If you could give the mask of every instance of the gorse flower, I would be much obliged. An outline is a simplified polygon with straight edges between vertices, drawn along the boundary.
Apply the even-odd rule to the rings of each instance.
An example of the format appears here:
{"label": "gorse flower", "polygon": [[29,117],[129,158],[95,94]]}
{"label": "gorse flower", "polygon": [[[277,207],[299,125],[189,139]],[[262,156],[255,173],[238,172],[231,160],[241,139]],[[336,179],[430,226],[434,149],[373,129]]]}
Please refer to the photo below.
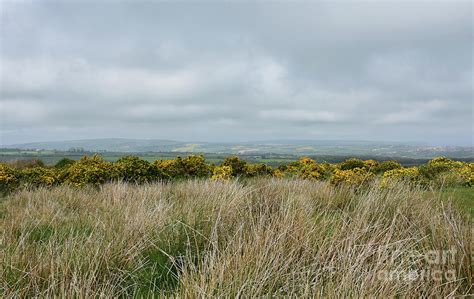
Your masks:
{"label": "gorse flower", "polygon": [[10,191],[14,189],[18,186],[19,180],[19,172],[14,169],[2,163],[0,163],[0,192],[6,192]]}
{"label": "gorse flower", "polygon": [[420,180],[420,173],[418,168],[416,167],[412,167],[408,168],[402,168],[389,170],[385,172],[384,173],[382,177],[381,184],[382,187],[386,187],[390,185],[392,183],[396,181],[401,181],[416,182]]}
{"label": "gorse flower", "polygon": [[54,168],[34,167],[36,168],[29,168],[21,170],[20,174],[21,182],[24,187],[30,188],[41,187],[41,186],[46,187],[50,187],[59,183],[60,181],[60,171]]}
{"label": "gorse flower", "polygon": [[361,186],[366,183],[367,183],[373,178],[374,174],[365,170],[367,169],[356,167],[358,168],[350,169],[346,170],[336,169],[334,174],[331,179],[331,183],[335,185],[345,184],[350,185],[357,186]]}
{"label": "gorse flower", "polygon": [[225,181],[230,179],[232,174],[232,168],[231,166],[221,165],[223,166],[218,166],[214,168],[213,173],[211,177],[212,180],[221,181]]}
{"label": "gorse flower", "polygon": [[81,159],[70,166],[66,171],[66,177],[65,182],[77,187],[80,187],[86,185],[92,185],[97,186],[117,178],[118,174],[112,163],[103,160],[99,155],[95,155],[90,158],[86,156]]}

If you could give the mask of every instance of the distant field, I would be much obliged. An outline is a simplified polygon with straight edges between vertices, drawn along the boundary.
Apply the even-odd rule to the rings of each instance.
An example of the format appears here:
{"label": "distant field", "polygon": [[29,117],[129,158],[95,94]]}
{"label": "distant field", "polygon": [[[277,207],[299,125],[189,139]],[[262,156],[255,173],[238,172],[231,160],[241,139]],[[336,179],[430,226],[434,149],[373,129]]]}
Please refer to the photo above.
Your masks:
{"label": "distant field", "polygon": [[[85,155],[91,156],[94,152],[74,152],[66,151],[44,150],[33,151],[31,150],[24,150],[0,149],[0,161],[7,161],[27,159],[41,159],[47,165],[52,165],[63,158],[78,160]],[[429,159],[421,159],[401,157],[390,157],[363,155],[354,155],[350,156],[333,154],[335,155],[308,155],[319,162],[339,163],[349,158],[356,157],[363,159],[388,160],[393,159],[405,166],[414,166],[426,163]],[[157,160],[167,160],[176,158],[176,156],[185,156],[200,153],[184,152],[149,152],[145,153],[141,152],[137,153],[109,152],[98,152],[107,161],[113,162],[126,155],[135,155],[150,162]],[[265,163],[271,166],[275,166],[297,160],[302,155],[296,154],[239,154],[240,157],[249,162],[258,163]],[[210,153],[204,153],[206,160],[211,163],[220,163],[230,154]],[[469,162],[474,160],[471,158],[462,158],[457,160]]]}
{"label": "distant field", "polygon": [[380,142],[340,140],[274,140],[247,142],[226,143],[212,142],[190,142],[167,140],[139,139],[108,138],[104,139],[76,140],[49,142],[41,142],[11,145],[10,148],[22,150],[38,149],[55,150],[64,152],[73,149],[82,149],[86,151],[116,153],[121,152],[150,153],[183,153],[236,154],[244,156],[263,156],[270,153],[282,157],[299,155],[325,157],[343,156],[348,157],[368,157],[382,159],[393,157],[415,159],[431,159],[438,156],[444,156],[458,159],[474,158],[472,147],[452,146],[432,146],[386,142]]}

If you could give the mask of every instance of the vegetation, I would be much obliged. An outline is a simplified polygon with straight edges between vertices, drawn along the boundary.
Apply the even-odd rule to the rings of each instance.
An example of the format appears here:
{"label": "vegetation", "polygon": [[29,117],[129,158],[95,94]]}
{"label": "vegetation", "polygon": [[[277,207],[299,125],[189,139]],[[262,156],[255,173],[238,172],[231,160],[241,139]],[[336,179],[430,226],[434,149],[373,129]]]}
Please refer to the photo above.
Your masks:
{"label": "vegetation", "polygon": [[295,178],[309,180],[328,181],[335,185],[351,185],[357,187],[362,187],[377,179],[381,188],[388,188],[399,181],[403,181],[426,187],[441,187],[472,186],[474,182],[474,163],[456,161],[443,157],[435,158],[418,167],[403,167],[395,161],[386,161],[364,160],[352,158],[342,162],[333,164],[325,163],[319,163],[309,157],[303,157],[296,161],[282,164],[277,167],[272,167],[262,163],[249,163],[237,156],[226,157],[219,165],[207,163],[203,155],[192,155],[169,160],[157,160],[152,163],[135,156],[125,156],[114,162],[109,162],[97,155],[90,157],[85,156],[76,162],[66,159],[60,161],[53,167],[47,167],[39,161],[27,162],[16,161],[10,164],[0,164],[0,192],[5,193],[20,188],[27,188],[65,184],[80,187],[91,185],[96,187],[111,181],[121,181],[140,184],[162,181],[178,180],[198,178],[211,178],[215,180],[228,180],[232,178],[247,179],[257,177]]}
{"label": "vegetation", "polygon": [[[469,216],[474,215],[473,202],[474,164],[438,157],[418,167],[402,167],[398,162],[351,159],[336,164],[320,163],[307,157],[274,167],[261,163],[249,163],[236,156],[227,157],[219,164],[207,163],[202,154],[150,162],[134,156],[123,157],[110,163],[97,155],[75,161],[63,160],[50,168],[38,162],[0,163],[0,190],[3,195],[0,205],[0,297],[157,297],[161,296],[194,297],[339,296],[447,296],[472,294],[472,241]],[[443,252],[443,262],[432,263],[427,257],[437,252]]]}
{"label": "vegetation", "polygon": [[[351,148],[344,147],[343,153],[338,147],[333,147],[324,152],[306,153],[294,150],[290,150],[283,152],[279,152],[280,146],[274,146],[257,152],[243,150],[243,151],[221,148],[212,151],[206,148],[200,149],[195,152],[189,152],[162,150],[155,148],[150,151],[124,152],[102,151],[98,150],[90,151],[52,150],[38,149],[34,150],[18,149],[0,148],[0,162],[6,162],[11,163],[15,161],[25,161],[35,159],[43,161],[45,165],[52,166],[64,158],[70,159],[75,161],[79,160],[85,155],[91,156],[95,153],[99,153],[103,159],[109,162],[114,162],[126,155],[134,155],[151,163],[157,160],[172,160],[179,156],[195,155],[205,153],[206,161],[217,164],[221,164],[230,153],[236,153],[242,159],[250,163],[263,163],[273,167],[277,167],[281,164],[286,164],[299,159],[302,156],[307,156],[319,162],[339,163],[351,158],[356,157],[362,160],[374,159],[381,162],[391,160],[395,160],[402,165],[407,167],[412,166],[418,166],[427,162],[433,157],[442,156],[450,157],[453,159],[465,162],[474,162],[471,149],[464,154],[455,152],[438,152],[420,156],[417,154],[413,156],[408,153],[404,154],[396,149],[392,149],[384,154],[373,150],[362,152],[355,151]],[[412,153],[418,153],[422,150],[417,150]]]}
{"label": "vegetation", "polygon": [[[86,185],[77,189],[74,184],[20,190],[6,196],[0,203],[0,296],[5,298],[20,297],[130,297],[145,298],[166,296],[175,297],[353,297],[448,297],[472,294],[473,273],[472,262],[473,247],[470,220],[452,203],[457,192],[430,191],[401,182],[394,183],[393,188],[380,188],[376,178],[361,189],[314,179],[279,179],[270,177],[241,180],[230,179],[230,166],[223,165],[213,168],[214,175],[223,175],[223,180],[196,179],[137,185],[122,182]],[[87,180],[103,174],[108,177],[114,165],[101,161],[98,157],[85,159],[71,167],[77,181]],[[87,167],[99,169],[77,177],[76,171]],[[135,159],[126,159],[126,163],[137,164]],[[361,172],[360,167],[349,170],[335,170]]]}
{"label": "vegetation", "polygon": [[110,139],[92,139],[87,140],[30,143],[17,145],[18,148],[6,148],[0,149],[0,160],[3,151],[6,155],[30,153],[34,155],[44,154],[49,155],[61,152],[72,154],[87,154],[87,151],[94,152],[100,152],[107,156],[111,154],[123,155],[124,152],[133,152],[142,154],[159,153],[189,154],[208,153],[223,153],[261,155],[267,155],[271,153],[279,155],[292,155],[294,160],[294,155],[337,156],[343,156],[376,157],[382,161],[386,157],[393,157],[413,159],[429,159],[439,156],[473,159],[472,147],[445,147],[395,143],[358,141],[330,140],[279,140],[237,143],[220,143],[216,142],[196,143],[174,141],[170,140]]}

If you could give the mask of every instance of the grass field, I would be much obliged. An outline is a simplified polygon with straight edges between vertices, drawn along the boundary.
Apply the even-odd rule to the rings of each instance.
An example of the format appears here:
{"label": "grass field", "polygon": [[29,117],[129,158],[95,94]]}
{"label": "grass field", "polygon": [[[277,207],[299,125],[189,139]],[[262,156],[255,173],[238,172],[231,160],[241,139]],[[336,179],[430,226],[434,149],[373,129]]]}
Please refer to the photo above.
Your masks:
{"label": "grass field", "polygon": [[173,296],[186,297],[259,297],[266,296],[315,297],[368,296],[387,297],[452,296],[472,294],[473,254],[472,226],[467,211],[473,206],[470,188],[442,191],[427,191],[402,185],[390,190],[374,187],[357,191],[320,182],[270,179],[262,179],[243,181],[213,182],[207,179],[138,186],[119,183],[107,184],[99,188],[74,189],[67,186],[31,191],[23,190],[3,198],[0,204],[0,296],[5,297],[29,297],[38,296],[81,297],[119,296],[144,297]]}

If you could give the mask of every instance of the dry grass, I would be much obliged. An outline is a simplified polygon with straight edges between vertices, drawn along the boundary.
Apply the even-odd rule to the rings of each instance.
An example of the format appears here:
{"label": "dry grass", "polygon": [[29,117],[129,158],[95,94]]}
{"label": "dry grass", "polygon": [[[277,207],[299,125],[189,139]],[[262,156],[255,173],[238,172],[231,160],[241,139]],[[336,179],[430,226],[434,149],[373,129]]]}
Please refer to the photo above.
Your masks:
{"label": "dry grass", "polygon": [[[309,181],[260,179],[244,183],[234,182],[189,181],[163,185],[132,186],[118,183],[105,185],[100,189],[74,189],[64,186],[50,190],[22,191],[5,198],[0,204],[0,296],[6,297],[45,296],[76,297],[99,297],[120,296],[153,297],[161,295],[188,297],[312,296],[452,296],[472,293],[472,229],[468,220],[435,192],[429,194],[403,185],[391,190],[381,190],[375,187],[360,192]],[[403,276],[389,278],[388,274],[430,272],[423,277],[410,280]],[[427,257],[443,250],[451,250],[445,258],[437,262]]]}

